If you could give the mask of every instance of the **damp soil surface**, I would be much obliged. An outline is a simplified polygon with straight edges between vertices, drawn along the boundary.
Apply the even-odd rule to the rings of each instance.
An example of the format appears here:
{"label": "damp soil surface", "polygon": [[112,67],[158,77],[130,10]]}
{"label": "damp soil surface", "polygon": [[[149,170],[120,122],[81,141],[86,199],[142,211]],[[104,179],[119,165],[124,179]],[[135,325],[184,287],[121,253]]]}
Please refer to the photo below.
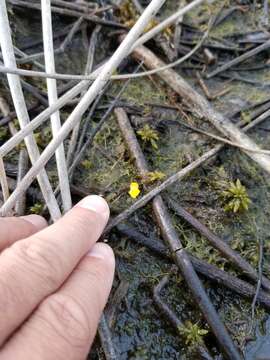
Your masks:
{"label": "damp soil surface", "polygon": [[[219,352],[215,339],[192,297],[188,286],[170,261],[158,256],[151,251],[114,229],[106,239],[115,251],[117,266],[113,289],[105,314],[110,314],[110,325],[114,343],[120,360],[133,359],[195,359],[193,341],[182,335],[162,315],[153,301],[153,289],[165,275],[169,275],[169,282],[160,294],[184,325],[191,323],[204,330],[204,342],[215,359],[223,359]],[[234,147],[225,146],[216,156],[181,181],[169,187],[163,195],[175,200],[243,256],[256,269],[259,263],[259,244],[263,241],[263,273],[270,278],[270,178],[242,151]],[[156,76],[131,80],[120,99],[128,114],[152,173],[159,174],[149,185],[154,188],[164,179],[190,163],[215,145],[216,140],[186,128],[180,123],[185,122],[211,133],[221,135],[206,120],[194,117],[192,110],[182,103],[181,98]],[[257,0],[255,10],[249,2],[231,0],[202,5],[184,17],[180,44],[190,49],[198,42],[208,25],[209,16],[224,16],[232,9],[236,9],[211,29],[204,46],[190,59],[175,69],[201,94],[206,95],[196,78],[196,70],[203,75],[265,41],[266,28],[262,3]],[[113,113],[97,134],[92,144],[87,150],[74,175],[73,184],[77,190],[74,201],[78,199],[81,193],[100,193],[108,200],[113,217],[137,201],[128,194],[130,182],[137,182],[143,195],[146,180],[140,177],[133,160],[130,156]],[[204,82],[211,94],[221,94],[211,101],[213,106],[236,122],[242,119],[251,121],[252,106],[269,98],[270,75],[269,70],[269,58],[270,52],[266,50],[229,70]],[[234,341],[247,359],[261,360],[270,359],[269,312],[257,303],[255,309],[255,316],[252,321],[252,299],[247,300],[225,288],[200,277],[208,294]],[[170,210],[173,223],[185,248],[194,255],[240,278],[247,279],[186,222]],[[39,12],[33,11],[30,17],[25,10],[10,7],[10,18],[12,23],[14,42],[20,48],[32,41],[40,39],[41,27]],[[82,33],[78,32],[62,56],[56,56],[57,72],[82,74],[88,57]],[[127,224],[137,229],[146,236],[163,240],[150,203],[129,218]],[[94,61],[96,65],[107,59],[117,45],[117,38],[112,29],[103,27],[100,33]],[[224,194],[238,179],[243,185],[250,202],[247,210],[234,212],[228,208],[228,201]],[[89,120],[89,134],[93,130],[123,85],[122,81],[115,81],[110,84],[97,109]],[[251,130],[248,135],[265,149],[270,149],[270,124],[267,120]],[[168,0],[157,16],[158,21],[175,11],[179,5],[176,0]],[[55,33],[73,23],[74,19],[56,15],[53,17]],[[155,143],[143,140],[139,134],[148,125],[158,135]],[[113,16],[122,23],[132,20],[132,13],[122,11],[125,4],[120,5],[120,9],[114,11]],[[37,130],[42,150],[51,136],[46,125]],[[105,359],[98,338],[88,359]],[[170,62],[164,52],[151,41],[148,46],[165,61]],[[211,65],[204,58],[204,48],[210,49],[217,62]],[[133,72],[137,65],[133,59],[127,59],[123,72]],[[47,165],[51,180],[57,184],[54,160]],[[29,201],[28,211],[39,211],[40,200],[34,199]],[[42,79],[27,80],[45,92],[46,84]],[[72,105],[64,108],[61,114],[63,123],[73,109]],[[16,150],[7,157],[8,163],[17,164]],[[1,83],[1,94],[9,98],[6,81]],[[25,50],[28,54],[43,50],[40,45]],[[89,23],[85,34],[91,34],[94,27]],[[55,39],[55,47],[61,43],[61,39]],[[0,133],[4,141],[8,135]],[[172,36],[173,27],[166,36]],[[148,1],[141,1],[142,6],[146,5]],[[70,145],[68,138],[64,146]]]}

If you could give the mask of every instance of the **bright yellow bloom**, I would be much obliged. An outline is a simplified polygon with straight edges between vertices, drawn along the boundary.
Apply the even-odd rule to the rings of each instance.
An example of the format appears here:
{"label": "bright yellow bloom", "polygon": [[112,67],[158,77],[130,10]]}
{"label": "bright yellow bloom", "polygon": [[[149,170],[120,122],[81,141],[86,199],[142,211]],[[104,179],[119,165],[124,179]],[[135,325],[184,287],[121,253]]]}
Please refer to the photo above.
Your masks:
{"label": "bright yellow bloom", "polygon": [[139,184],[136,182],[132,182],[130,185],[129,195],[134,199],[137,198],[140,193]]}

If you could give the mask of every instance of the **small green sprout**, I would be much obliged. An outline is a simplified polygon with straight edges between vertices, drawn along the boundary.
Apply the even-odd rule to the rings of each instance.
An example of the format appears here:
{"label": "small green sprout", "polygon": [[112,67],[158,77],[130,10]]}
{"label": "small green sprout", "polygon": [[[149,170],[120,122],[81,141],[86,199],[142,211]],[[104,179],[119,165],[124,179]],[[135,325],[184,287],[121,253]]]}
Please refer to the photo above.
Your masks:
{"label": "small green sprout", "polygon": [[88,170],[92,168],[93,166],[93,164],[90,160],[86,159],[82,161],[81,164],[84,168]]}
{"label": "small green sprout", "polygon": [[251,116],[249,111],[242,111],[241,114],[241,119],[247,124],[251,122]]}
{"label": "small green sprout", "polygon": [[197,323],[195,324],[193,324],[189,321],[188,320],[185,324],[185,326],[180,327],[179,330],[180,334],[185,337],[185,341],[186,345],[195,345],[203,342],[203,335],[204,337],[207,333],[208,335],[208,330],[200,328]]}
{"label": "small green sprout", "polygon": [[166,177],[166,174],[162,173],[164,172],[158,171],[154,171],[152,172],[148,172],[146,176],[147,176],[147,181],[151,182],[150,183],[161,180],[165,177]]}
{"label": "small green sprout", "polygon": [[159,140],[159,136],[157,131],[153,129],[147,124],[143,126],[143,128],[137,131],[137,133],[141,138],[144,142],[150,142],[151,146],[155,149],[157,150],[158,148],[158,146],[156,142],[157,141]]}
{"label": "small green sprout", "polygon": [[4,140],[6,137],[8,133],[7,128],[5,127],[1,127],[0,130],[0,140]]}
{"label": "small green sprout", "polygon": [[229,188],[221,194],[225,197],[224,198],[229,202],[225,205],[224,210],[227,211],[231,211],[235,213],[242,211],[247,211],[251,202],[250,198],[249,197],[245,186],[241,184],[240,180],[238,178],[235,183],[231,182]]}
{"label": "small green sprout", "polygon": [[34,204],[30,209],[30,212],[34,214],[41,214],[43,207],[43,205],[39,203]]}

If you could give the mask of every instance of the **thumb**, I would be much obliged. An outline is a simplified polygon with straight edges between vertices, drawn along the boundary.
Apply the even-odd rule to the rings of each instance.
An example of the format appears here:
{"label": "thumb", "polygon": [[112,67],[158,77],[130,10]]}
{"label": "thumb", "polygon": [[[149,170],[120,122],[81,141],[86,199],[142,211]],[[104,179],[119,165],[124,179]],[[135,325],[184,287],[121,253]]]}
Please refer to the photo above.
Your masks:
{"label": "thumb", "polygon": [[112,284],[115,264],[113,253],[110,247],[102,242],[94,245],[91,251],[82,259],[68,279],[57,292],[44,300],[30,318],[5,346],[2,356],[6,360],[20,358],[20,354],[24,354],[24,358],[29,360],[40,359],[44,360],[57,359],[61,360],[76,359],[80,360],[86,358],[95,335],[100,317],[108,297]]}

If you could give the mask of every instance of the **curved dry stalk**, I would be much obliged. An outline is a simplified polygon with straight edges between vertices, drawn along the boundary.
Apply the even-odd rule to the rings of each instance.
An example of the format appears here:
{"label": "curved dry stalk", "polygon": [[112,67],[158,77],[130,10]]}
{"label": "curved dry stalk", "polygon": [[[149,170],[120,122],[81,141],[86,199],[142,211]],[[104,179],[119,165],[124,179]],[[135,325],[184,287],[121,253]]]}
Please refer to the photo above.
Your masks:
{"label": "curved dry stalk", "polygon": [[[83,20],[83,18],[79,18],[73,25],[70,30],[69,32],[63,41],[57,49],[54,49],[54,55],[63,53],[68,45],[72,40],[77,31],[80,29],[81,24]],[[23,58],[17,60],[18,65],[19,64],[24,64],[29,62],[33,62],[36,66],[37,61],[34,60],[45,57],[44,56],[44,52],[45,51],[37,53],[23,56]],[[42,66],[43,68],[44,70],[44,66]]]}
{"label": "curved dry stalk", "polygon": [[[7,201],[7,200],[9,196],[9,190],[7,178],[4,164],[2,156],[0,156],[0,181],[2,192],[4,202]],[[2,97],[0,97],[0,109],[4,116],[6,116],[7,115],[9,111]]]}
{"label": "curved dry stalk", "polygon": [[[28,154],[26,149],[22,148],[19,153],[18,168],[17,181],[17,185],[23,177],[24,177],[27,172],[28,168]],[[26,193],[24,192],[25,193],[21,193],[15,205],[15,213],[20,216],[24,215],[25,209],[26,197]],[[8,116],[10,114],[10,110],[9,106],[5,100],[4,98],[0,97],[0,109],[2,112],[4,116]],[[10,132],[12,136],[16,134],[17,130],[12,122],[9,122],[8,124]]]}
{"label": "curved dry stalk", "polygon": [[3,159],[4,158],[0,157],[0,181],[3,197],[4,202],[6,202],[9,197],[9,190],[6,173],[5,170]]}
{"label": "curved dry stalk", "polygon": [[[52,21],[51,14],[51,5],[50,0],[41,0],[42,16],[43,43],[44,51],[44,55],[45,65],[46,71],[55,72],[54,50],[53,45]],[[55,153],[57,169],[58,173],[61,197],[62,197],[63,209],[65,213],[72,207],[72,203],[69,182],[68,173],[63,142],[59,146]],[[58,97],[57,92],[57,87],[56,80],[52,79],[47,79],[47,84],[49,105],[53,105],[57,101]],[[56,137],[58,133],[61,128],[61,124],[59,111],[57,111],[51,115],[51,125],[53,137]]]}
{"label": "curved dry stalk", "polygon": [[219,141],[224,143],[225,144],[230,145],[237,148],[241,150],[250,152],[260,154],[270,155],[270,150],[263,149],[259,149],[249,148],[238,143],[234,142],[222,137],[217,135],[193,126],[185,123],[181,121],[179,121],[179,124],[184,126],[185,127],[201,134]]}
{"label": "curved dry stalk", "polygon": [[[18,165],[17,184],[19,184],[21,180],[26,174],[28,170],[29,163],[29,159],[28,154],[26,149],[22,149],[19,154]],[[20,216],[22,216],[25,214],[26,202],[26,192],[22,193],[21,194],[17,201],[15,205],[15,213]]]}
{"label": "curved dry stalk", "polygon": [[[101,25],[97,25],[93,31],[91,35],[91,36],[88,48],[87,59],[85,67],[85,72],[84,70],[85,75],[91,73],[93,67],[95,52],[97,42],[97,38],[99,33],[101,29]],[[67,157],[67,164],[70,165],[73,159],[76,152],[76,147],[77,149],[79,148],[78,139],[80,131],[80,127],[81,121],[79,121],[74,128],[72,134],[68,150]],[[83,90],[81,96],[85,95],[86,90]]]}
{"label": "curved dry stalk", "polygon": [[[5,65],[16,68],[16,62],[13,47],[9,23],[6,5],[5,1],[0,1],[0,41]],[[27,125],[30,121],[19,77],[16,75],[8,75],[8,80],[12,97],[18,118],[21,128]],[[60,211],[48,178],[45,169],[42,167],[38,176],[38,180],[42,193],[51,215],[54,220],[57,220],[61,215]],[[34,164],[39,157],[39,151],[36,143],[33,134],[29,134],[25,139],[26,146],[32,163]],[[17,196],[15,201],[12,205],[14,205],[20,193]],[[27,186],[22,191],[24,192],[27,188]]]}
{"label": "curved dry stalk", "polygon": [[[134,43],[143,31],[151,19],[163,4],[166,0],[152,0],[131,30],[107,63],[102,68],[98,77],[91,86],[81,100],[74,110],[65,122],[56,137],[51,141],[30,170],[1,209],[3,211],[7,211],[12,208],[21,191],[25,191],[52,156],[57,148],[63,141],[86,111],[90,104],[107,83],[114,70],[118,67],[121,62],[129,53]],[[14,63],[10,65],[14,68]],[[5,28],[3,25],[1,29]]]}

